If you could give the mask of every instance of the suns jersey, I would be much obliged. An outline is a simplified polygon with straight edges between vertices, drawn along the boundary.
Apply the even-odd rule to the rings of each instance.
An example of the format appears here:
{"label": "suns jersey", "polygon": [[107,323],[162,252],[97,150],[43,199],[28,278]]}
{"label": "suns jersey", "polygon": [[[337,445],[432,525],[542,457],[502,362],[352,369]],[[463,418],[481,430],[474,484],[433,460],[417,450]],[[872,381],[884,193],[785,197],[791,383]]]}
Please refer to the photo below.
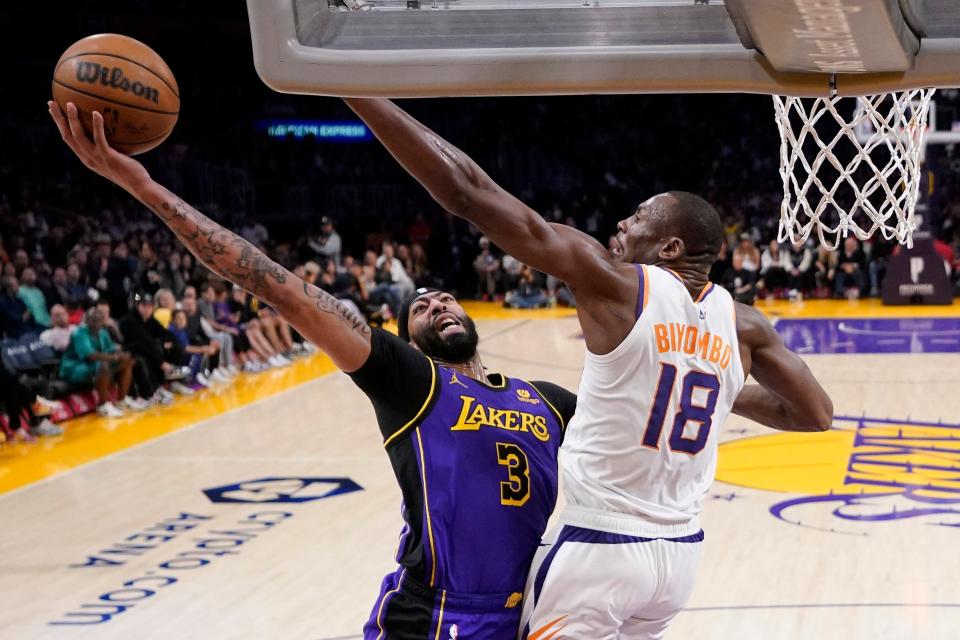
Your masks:
{"label": "suns jersey", "polygon": [[623,342],[607,355],[587,354],[578,394],[577,410],[567,430],[560,460],[568,511],[608,512],[637,518],[639,535],[695,533],[700,528],[696,517],[715,474],[719,430],[745,382],[738,346],[734,302],[728,291],[709,283],[695,301],[677,275],[663,268],[637,265],[640,293],[636,324]]}

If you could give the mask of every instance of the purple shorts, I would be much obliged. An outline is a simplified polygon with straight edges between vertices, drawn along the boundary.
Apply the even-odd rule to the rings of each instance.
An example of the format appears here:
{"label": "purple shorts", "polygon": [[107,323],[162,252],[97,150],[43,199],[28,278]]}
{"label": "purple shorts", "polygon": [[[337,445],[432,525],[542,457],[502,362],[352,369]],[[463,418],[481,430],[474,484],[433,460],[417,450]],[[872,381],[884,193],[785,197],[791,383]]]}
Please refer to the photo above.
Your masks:
{"label": "purple shorts", "polygon": [[364,640],[455,640],[460,637],[466,640],[514,640],[517,635],[521,612],[519,594],[467,595],[427,587],[409,577],[402,571],[386,576],[381,586],[380,594],[364,627]]}

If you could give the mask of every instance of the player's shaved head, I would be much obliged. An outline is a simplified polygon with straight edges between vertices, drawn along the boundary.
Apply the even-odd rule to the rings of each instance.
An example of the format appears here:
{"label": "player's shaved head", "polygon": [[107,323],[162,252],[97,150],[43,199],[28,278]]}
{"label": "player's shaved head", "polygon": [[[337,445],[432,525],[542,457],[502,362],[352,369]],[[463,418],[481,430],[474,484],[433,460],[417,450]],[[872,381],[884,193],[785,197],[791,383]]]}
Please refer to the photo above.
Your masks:
{"label": "player's shaved head", "polygon": [[690,261],[698,262],[707,261],[712,264],[720,250],[724,237],[723,225],[717,210],[708,202],[697,194],[681,191],[670,191],[663,195],[670,196],[664,199],[664,206],[668,209],[667,218],[672,234],[683,240],[686,249],[685,254]]}
{"label": "player's shaved head", "polygon": [[719,214],[709,202],[694,194],[682,191],[671,191],[656,195],[640,204],[633,215],[618,224],[618,234],[610,241],[614,256],[626,262],[649,264],[686,264],[698,271],[707,272],[715,260],[723,242],[723,227]]}

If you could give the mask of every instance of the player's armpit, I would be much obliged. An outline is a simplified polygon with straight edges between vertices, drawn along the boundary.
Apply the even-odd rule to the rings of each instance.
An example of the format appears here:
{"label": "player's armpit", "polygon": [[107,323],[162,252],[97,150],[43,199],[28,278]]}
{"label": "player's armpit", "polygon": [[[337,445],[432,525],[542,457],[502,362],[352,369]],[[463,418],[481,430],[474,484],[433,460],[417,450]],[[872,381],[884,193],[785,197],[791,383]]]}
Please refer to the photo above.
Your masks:
{"label": "player's armpit", "polygon": [[732,412],[772,428],[789,431],[826,431],[832,425],[833,409],[832,401],[802,359],[786,347],[773,327],[761,313],[752,307],[737,303],[737,329],[744,369],[760,384],[744,386],[734,403]]}

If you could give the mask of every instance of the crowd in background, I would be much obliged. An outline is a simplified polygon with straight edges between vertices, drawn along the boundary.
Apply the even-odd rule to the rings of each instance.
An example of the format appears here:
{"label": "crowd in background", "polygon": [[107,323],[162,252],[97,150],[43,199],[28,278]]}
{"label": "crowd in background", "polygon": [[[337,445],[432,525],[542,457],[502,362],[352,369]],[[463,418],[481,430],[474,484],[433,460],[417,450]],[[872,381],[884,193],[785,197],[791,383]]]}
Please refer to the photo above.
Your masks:
{"label": "crowd in background", "polygon": [[[337,99],[275,94],[256,77],[250,57],[249,34],[243,5],[213,8],[180,1],[141,0],[123,8],[99,0],[86,0],[96,11],[69,11],[71,19],[51,22],[47,36],[68,43],[92,32],[116,31],[149,41],[176,71],[184,107],[171,139],[142,159],[154,177],[212,217],[245,237],[285,267],[336,296],[374,325],[396,316],[402,299],[417,287],[430,286],[519,308],[577,304],[571,290],[495,247],[472,226],[443,212],[375,141],[336,145],[310,139],[270,139],[255,124],[265,118],[351,119],[353,114]],[[14,415],[26,414],[29,423],[21,437],[57,432],[61,428],[44,418],[52,399],[79,388],[98,389],[99,412],[108,417],[139,410],[203,386],[229,384],[239,372],[283,366],[312,348],[285,322],[253,297],[208,273],[158,220],[126,195],[82,167],[62,143],[40,102],[22,102],[0,113],[5,142],[0,147],[0,330],[5,347],[1,399],[15,431]],[[658,95],[408,101],[403,106],[465,151],[509,191],[552,222],[571,225],[607,244],[616,224],[649,196],[672,188],[699,193],[718,208],[728,237],[710,277],[748,305],[759,298],[877,296],[894,245],[876,237],[865,244],[849,237],[838,252],[827,252],[811,241],[799,248],[775,242],[781,190],[777,167],[779,142],[768,97],[749,95]],[[926,167],[932,179],[927,199],[929,227],[954,283],[960,270],[960,155],[951,147],[930,147]],[[10,50],[7,62],[23,95],[44,95],[59,51]],[[960,121],[958,92],[940,91],[937,96],[940,122]],[[26,374],[7,360],[25,350],[42,355],[44,364]],[[0,8],[1,17],[15,24],[27,5],[12,3]],[[222,72],[213,83],[203,73],[214,66]],[[188,9],[195,20],[178,18]]]}

